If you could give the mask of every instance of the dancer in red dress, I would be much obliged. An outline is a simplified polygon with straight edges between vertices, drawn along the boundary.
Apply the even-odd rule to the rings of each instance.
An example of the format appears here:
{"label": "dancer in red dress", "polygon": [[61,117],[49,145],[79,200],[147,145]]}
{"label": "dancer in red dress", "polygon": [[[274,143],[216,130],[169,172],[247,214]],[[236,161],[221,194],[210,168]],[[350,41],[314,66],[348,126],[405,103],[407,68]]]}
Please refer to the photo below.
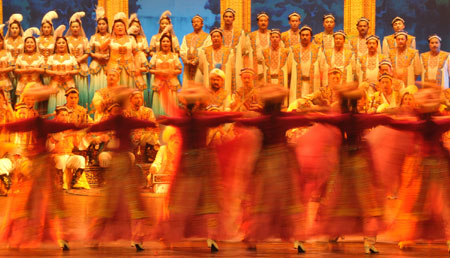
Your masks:
{"label": "dancer in red dress", "polygon": [[391,124],[392,128],[415,133],[415,148],[414,162],[404,166],[403,172],[409,175],[407,182],[403,182],[403,186],[400,190],[399,197],[401,203],[399,212],[394,222],[392,231],[397,239],[402,241],[398,245],[402,249],[412,244],[414,240],[423,239],[432,240],[445,239],[450,253],[450,198],[449,151],[443,146],[442,135],[450,129],[450,117],[437,117],[440,103],[440,88],[421,89],[416,98],[419,108],[418,120],[412,120],[396,121]]}
{"label": "dancer in red dress", "polygon": [[[7,210],[7,215],[1,232],[1,241],[7,242],[10,247],[18,248],[21,247],[37,247],[41,242],[52,241],[57,241],[60,246],[63,250],[69,250],[68,237],[64,227],[64,221],[67,215],[64,206],[62,192],[56,181],[57,177],[58,178],[53,158],[46,148],[46,143],[48,135],[63,131],[75,129],[79,129],[79,127],[73,124],[63,123],[52,120],[45,120],[39,117],[32,118],[3,125],[6,130],[13,132],[32,132],[35,143],[27,155],[31,161],[30,171],[27,172],[30,176],[29,180],[22,185],[20,190],[11,194]],[[54,93],[52,89],[37,87],[28,91],[30,95],[37,94],[48,97],[50,94]]]}
{"label": "dancer in red dress", "polygon": [[220,173],[217,167],[217,158],[215,152],[207,146],[207,134],[209,129],[231,121],[237,114],[221,114],[200,112],[200,107],[208,98],[207,89],[201,86],[184,87],[179,94],[179,99],[186,105],[186,111],[179,117],[161,117],[160,123],[173,126],[179,128],[182,138],[181,156],[179,165],[170,188],[168,197],[169,217],[164,229],[166,241],[176,241],[186,237],[206,237],[208,246],[212,252],[216,252],[220,249],[215,241],[220,237],[220,218],[221,208],[220,193],[224,190],[220,186]]}
{"label": "dancer in red dress", "polygon": [[306,205],[301,198],[300,185],[300,176],[294,150],[288,147],[286,136],[286,131],[292,128],[309,125],[311,121],[307,117],[293,115],[281,112],[281,107],[288,90],[278,86],[266,86],[259,92],[264,103],[263,113],[260,117],[239,119],[236,121],[246,126],[254,126],[262,132],[262,148],[259,153],[253,173],[247,187],[250,198],[249,210],[245,212],[248,222],[244,240],[248,245],[249,249],[256,250],[256,243],[273,237],[280,238],[285,241],[294,241],[294,247],[300,253],[306,252],[301,241],[306,237],[304,225],[304,213]]}
{"label": "dancer in red dress", "polygon": [[357,114],[357,99],[363,95],[359,89],[353,90],[342,86],[341,99],[341,114],[329,115],[314,119],[318,122],[325,123],[335,126],[341,131],[342,141],[340,146],[338,167],[329,177],[325,193],[320,202],[317,217],[317,227],[316,234],[334,237],[351,234],[364,234],[364,247],[365,253],[379,253],[374,245],[376,241],[376,234],[384,227],[383,218],[383,194],[378,193],[370,152],[363,138],[365,130],[388,123],[392,120],[386,116],[362,114]]}
{"label": "dancer in red dress", "polygon": [[124,107],[131,91],[122,87],[117,87],[112,94],[115,95],[116,101],[112,116],[105,120],[93,125],[89,128],[89,132],[114,131],[118,146],[112,150],[112,163],[109,167],[106,173],[106,186],[105,193],[101,201],[97,207],[97,213],[91,225],[89,236],[93,248],[97,248],[100,241],[112,241],[122,239],[132,240],[136,251],[143,251],[142,244],[145,235],[144,228],[147,217],[148,218],[143,201],[139,192],[139,175],[134,166],[134,155],[131,153],[133,148],[130,136],[134,129],[153,127],[157,127],[154,122],[126,117],[123,114]]}

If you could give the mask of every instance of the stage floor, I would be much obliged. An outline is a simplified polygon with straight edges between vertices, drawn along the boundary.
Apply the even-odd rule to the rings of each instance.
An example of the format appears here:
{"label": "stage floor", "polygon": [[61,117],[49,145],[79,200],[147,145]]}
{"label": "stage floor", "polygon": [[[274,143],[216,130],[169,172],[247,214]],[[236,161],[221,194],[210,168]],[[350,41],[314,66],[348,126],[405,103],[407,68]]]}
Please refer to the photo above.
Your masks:
{"label": "stage floor", "polygon": [[[90,249],[82,246],[72,245],[70,251],[64,252],[53,247],[48,247],[40,249],[30,249],[18,250],[0,249],[0,257],[95,257],[99,258],[104,257],[163,257],[167,258],[178,257],[306,257],[331,257],[335,258],[354,257],[370,257],[363,253],[362,243],[348,242],[339,243],[332,247],[327,243],[306,243],[307,252],[303,254],[297,254],[294,249],[290,249],[291,245],[283,243],[265,243],[258,245],[258,251],[247,251],[242,243],[219,243],[221,250],[217,253],[211,254],[206,247],[205,241],[190,241],[175,244],[172,249],[165,248],[160,244],[156,242],[145,243],[145,250],[138,253],[132,248],[124,242],[112,244],[97,250]],[[398,257],[448,257],[449,255],[444,244],[419,244],[408,250],[399,250],[396,244],[380,243],[376,245],[380,253],[373,256],[378,258],[385,257],[393,258]]]}
{"label": "stage floor", "polygon": [[[71,251],[63,252],[55,245],[48,244],[38,249],[23,249],[19,250],[9,249],[4,245],[0,245],[0,257],[99,257],[219,257],[359,257],[364,256],[362,236],[345,236],[345,240],[334,244],[330,244],[322,239],[309,240],[305,245],[307,253],[298,255],[290,243],[282,243],[278,241],[270,241],[259,244],[257,252],[247,251],[245,245],[238,241],[234,242],[219,242],[220,249],[219,253],[211,254],[206,246],[206,241],[197,240],[174,243],[171,249],[157,241],[144,243],[145,251],[138,253],[130,246],[130,242],[121,241],[106,243],[98,250],[89,249],[83,241],[70,242]],[[86,233],[86,227],[89,223],[91,215],[95,210],[95,205],[102,193],[101,189],[93,189],[89,190],[71,190],[64,195],[67,211],[70,215],[67,231],[82,236]],[[408,250],[400,250],[397,245],[389,236],[389,231],[377,237],[378,241],[377,246],[380,252],[374,257],[449,257],[445,242],[420,243]],[[147,205],[149,215],[156,221],[164,206],[164,195],[150,193],[144,191],[142,195]],[[391,199],[387,203],[386,216],[393,218],[399,202]],[[313,223],[314,215],[318,205],[312,201],[308,208],[310,214],[308,215],[309,223]],[[9,197],[0,197],[0,207],[6,207]],[[6,209],[0,209],[0,221],[2,221]]]}

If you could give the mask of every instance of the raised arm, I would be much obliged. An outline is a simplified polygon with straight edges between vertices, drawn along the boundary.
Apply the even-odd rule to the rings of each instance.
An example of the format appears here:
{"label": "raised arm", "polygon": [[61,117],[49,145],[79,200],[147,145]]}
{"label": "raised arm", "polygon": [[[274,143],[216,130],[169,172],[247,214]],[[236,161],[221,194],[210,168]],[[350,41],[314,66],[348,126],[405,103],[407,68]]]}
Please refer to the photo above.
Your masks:
{"label": "raised arm", "polygon": [[31,118],[15,122],[4,124],[3,127],[7,130],[11,132],[23,132],[32,131],[36,126],[36,117],[32,118]]}
{"label": "raised arm", "polygon": [[124,119],[124,126],[126,126],[132,129],[145,128],[151,127],[156,128],[157,126],[157,124],[155,122],[146,120],[142,120],[133,118],[128,118]]}
{"label": "raised arm", "polygon": [[96,132],[107,131],[116,130],[116,126],[117,120],[116,122],[116,117],[113,117],[108,119],[97,123],[90,126],[88,130],[90,132]]}
{"label": "raised arm", "polygon": [[43,120],[44,122],[44,129],[46,133],[57,133],[62,131],[71,130],[78,130],[84,128],[71,123],[64,123],[51,120]]}

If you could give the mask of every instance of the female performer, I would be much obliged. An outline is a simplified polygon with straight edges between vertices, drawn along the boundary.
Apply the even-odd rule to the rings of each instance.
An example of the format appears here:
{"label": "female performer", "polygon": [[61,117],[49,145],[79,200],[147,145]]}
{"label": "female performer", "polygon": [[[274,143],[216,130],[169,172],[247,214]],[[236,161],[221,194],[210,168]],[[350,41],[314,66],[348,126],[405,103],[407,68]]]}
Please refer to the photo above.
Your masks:
{"label": "female performer", "polygon": [[51,114],[55,110],[56,106],[64,105],[66,101],[65,94],[65,90],[71,87],[75,87],[74,76],[79,73],[78,70],[78,63],[75,57],[72,55],[70,53],[68,42],[66,38],[62,34],[65,29],[65,25],[60,25],[55,31],[55,37],[56,35],[54,54],[49,57],[47,64],[46,73],[51,76],[50,87],[57,89],[57,93],[50,96],[48,107],[48,113]]}
{"label": "female performer", "polygon": [[155,76],[152,87],[153,91],[152,98],[152,108],[155,114],[160,115],[166,114],[170,115],[174,115],[175,110],[177,107],[177,101],[176,96],[177,92],[180,87],[180,84],[177,77],[181,72],[182,66],[177,54],[172,51],[172,37],[168,34],[163,34],[160,39],[161,51],[157,52],[152,58],[150,62],[150,73],[154,74]]}
{"label": "female performer", "polygon": [[107,86],[106,71],[106,66],[108,62],[109,58],[109,49],[103,45],[111,38],[109,31],[109,24],[103,7],[99,6],[96,11],[96,15],[97,27],[96,32],[91,38],[89,43],[91,51],[90,55],[92,58],[89,68],[89,70],[91,77],[89,89],[89,104],[92,100],[96,91],[106,87]]}
{"label": "female performer", "polygon": [[76,59],[78,66],[78,72],[80,73],[74,75],[75,84],[79,92],[79,104],[87,109],[88,103],[88,89],[89,85],[88,80],[88,59],[90,51],[89,44],[87,37],[82,26],[81,18],[85,16],[85,12],[75,12],[70,19],[69,24],[69,28],[65,35],[68,42],[69,51]]}

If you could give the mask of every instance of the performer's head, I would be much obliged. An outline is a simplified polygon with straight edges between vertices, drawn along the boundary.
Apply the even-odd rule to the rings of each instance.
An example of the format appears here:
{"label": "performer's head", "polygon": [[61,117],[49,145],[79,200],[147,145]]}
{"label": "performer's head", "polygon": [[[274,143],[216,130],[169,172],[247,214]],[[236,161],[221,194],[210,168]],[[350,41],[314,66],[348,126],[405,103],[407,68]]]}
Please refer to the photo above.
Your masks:
{"label": "performer's head", "polygon": [[430,36],[429,35],[428,39],[430,51],[436,53],[440,52],[441,44],[441,38],[437,35],[435,34]]}
{"label": "performer's head", "polygon": [[222,88],[224,88],[223,87],[225,83],[225,74],[221,69],[215,68],[210,72],[210,88],[214,91],[216,91]]}
{"label": "performer's head", "polygon": [[108,116],[114,116],[118,115],[122,113],[122,109],[120,105],[117,103],[113,103],[107,108]]}
{"label": "performer's head", "polygon": [[62,36],[61,37],[57,37],[55,41],[55,47],[54,52],[59,54],[63,54],[70,53],[69,47],[68,46],[68,42],[66,38]]}
{"label": "performer's head", "polygon": [[222,30],[218,28],[213,28],[215,29],[211,30],[210,35],[213,47],[216,48],[220,48],[222,46],[223,42],[223,32]]}
{"label": "performer's head", "polygon": [[130,103],[132,107],[138,108],[142,106],[144,101],[143,94],[140,90],[135,90],[131,93],[130,98]]}
{"label": "performer's head", "polygon": [[171,15],[170,11],[166,11],[160,16],[159,25],[159,33],[160,33],[168,26],[172,24],[171,21],[170,15]]}
{"label": "performer's head", "polygon": [[414,95],[408,92],[405,92],[402,96],[400,103],[400,107],[414,108],[415,106],[415,102]]}
{"label": "performer's head", "polygon": [[392,94],[392,76],[389,74],[382,74],[379,78],[379,85],[378,87],[382,93],[388,95]]}
{"label": "performer's head", "polygon": [[113,87],[118,85],[120,78],[120,70],[113,68],[109,68],[107,71],[107,86],[109,87]]}
{"label": "performer's head", "polygon": [[107,16],[105,14],[105,9],[101,6],[97,6],[96,11],[96,21],[97,25],[96,29],[96,33],[100,33],[101,34],[105,33],[109,33],[109,24]]}
{"label": "performer's head", "polygon": [[363,37],[367,35],[369,28],[369,20],[366,18],[365,17],[361,17],[357,22],[357,25],[356,25],[359,35]]}
{"label": "performer's head", "polygon": [[67,107],[63,106],[57,106],[55,109],[55,120],[59,122],[62,122],[67,123],[69,120],[69,111]]}
{"label": "performer's head", "polygon": [[22,102],[19,102],[18,104],[17,102],[14,108],[15,112],[15,118],[19,120],[22,120],[28,118],[28,109],[26,104]]}
{"label": "performer's head", "polygon": [[272,48],[276,49],[280,46],[281,36],[281,31],[278,29],[272,29],[270,32],[270,39]]}
{"label": "performer's head", "polygon": [[270,18],[268,14],[264,12],[259,12],[261,13],[257,14],[257,24],[260,30],[267,30],[269,25]]}
{"label": "performer's head", "polygon": [[310,44],[312,37],[313,31],[312,33],[312,28],[307,25],[304,25],[300,30],[300,41],[303,46],[306,46]]}
{"label": "performer's head", "polygon": [[345,42],[346,38],[346,34],[341,29],[333,34],[334,40],[334,42],[335,48],[340,49],[344,47]]}
{"label": "performer's head", "polygon": [[231,9],[232,8],[227,8],[223,14],[223,18],[225,26],[229,26],[233,25],[233,23],[235,19],[235,14],[236,14],[235,10]]}
{"label": "performer's head", "polygon": [[254,74],[255,76],[254,70],[250,68],[244,68],[242,69],[241,70],[240,75],[242,82],[243,86],[247,88],[253,88]]}
{"label": "performer's head", "polygon": [[31,36],[32,37],[27,37],[24,42],[24,48],[25,52],[31,54],[31,53],[35,53],[37,50],[36,44],[36,40],[35,38]]}
{"label": "performer's head", "polygon": [[121,36],[123,36],[127,34],[127,27],[124,21],[122,20],[115,20],[113,26],[112,31],[113,29],[113,34],[120,37]]}
{"label": "performer's head", "polygon": [[405,22],[403,18],[399,17],[395,17],[392,21],[391,23],[394,30],[394,32],[396,32],[403,31],[405,28]]}
{"label": "performer's head", "polygon": [[72,33],[72,35],[76,37],[80,35],[81,27],[81,23],[77,20],[70,22],[70,30]]}
{"label": "performer's head", "polygon": [[366,42],[368,50],[369,53],[373,54],[377,52],[379,44],[379,38],[375,35],[369,35],[371,36],[367,37]]}
{"label": "performer's head", "polygon": [[186,109],[188,115],[197,110],[201,110],[205,107],[207,103],[210,98],[210,93],[202,84],[191,81],[185,81],[183,86],[178,95],[179,102],[183,104]]}
{"label": "performer's head", "polygon": [[291,30],[296,31],[298,30],[301,23],[301,15],[299,13],[295,12],[292,12],[288,17],[289,22]]}
{"label": "performer's head", "polygon": [[171,52],[172,50],[172,38],[171,34],[167,33],[166,33],[162,35],[160,39],[160,46],[162,51],[165,52]]}
{"label": "performer's head", "polygon": [[66,105],[71,108],[72,108],[78,105],[79,99],[79,91],[75,88],[77,87],[69,87],[65,92],[66,101]]}
{"label": "performer's head", "polygon": [[97,20],[97,27],[96,32],[99,33],[109,33],[109,28],[108,21],[107,17],[102,17]]}
{"label": "performer's head", "polygon": [[203,28],[204,22],[203,18],[199,15],[197,15],[193,17],[191,21],[192,22],[192,26],[195,32],[197,32],[201,30]]}
{"label": "performer's head", "polygon": [[342,76],[343,75],[342,71],[338,68],[330,68],[328,72],[328,86],[335,87],[340,84],[341,84]]}
{"label": "performer's head", "polygon": [[49,12],[45,14],[41,22],[40,34],[43,36],[49,36],[53,35],[54,30],[53,23],[53,19],[54,19],[58,18],[58,14],[54,11],[49,11]]}
{"label": "performer's head", "polygon": [[386,74],[388,74],[393,75],[392,64],[389,59],[383,59],[379,64],[379,75]]}
{"label": "performer's head", "polygon": [[263,101],[264,105],[263,110],[262,112],[266,114],[270,114],[281,111],[283,104],[283,102],[288,93],[288,90],[279,85],[275,85],[270,84],[263,86],[259,91],[259,96],[262,101]]}
{"label": "performer's head", "polygon": [[405,49],[406,47],[408,33],[404,31],[398,31],[400,32],[396,32],[394,37],[395,37],[396,42],[397,46],[397,48],[401,49]]}
{"label": "performer's head", "polygon": [[330,14],[328,14],[323,16],[323,24],[324,30],[328,33],[332,33],[335,27],[335,19],[334,15]]}

